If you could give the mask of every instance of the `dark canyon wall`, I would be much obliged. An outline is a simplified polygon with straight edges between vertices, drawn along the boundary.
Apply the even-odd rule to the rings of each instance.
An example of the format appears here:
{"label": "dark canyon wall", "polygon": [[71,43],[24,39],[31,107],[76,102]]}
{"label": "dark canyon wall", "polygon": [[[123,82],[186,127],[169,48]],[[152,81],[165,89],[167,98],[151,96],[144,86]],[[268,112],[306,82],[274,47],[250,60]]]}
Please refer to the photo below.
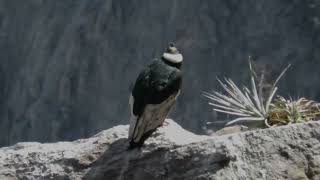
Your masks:
{"label": "dark canyon wall", "polygon": [[130,89],[139,71],[154,58],[160,56],[168,42],[175,41],[185,56],[183,89],[175,111],[170,116],[186,128],[195,132],[201,132],[207,121],[218,119],[216,114],[212,112],[205,99],[201,97],[201,91],[214,89],[218,85],[214,78],[227,75],[239,83],[244,82],[248,76],[247,61],[248,55],[252,55],[260,68],[267,70],[269,79],[273,78],[290,62],[293,66],[280,83],[280,93],[294,97],[303,96],[319,100],[320,94],[319,76],[320,60],[320,0],[221,0],[187,1],[167,0],[158,1],[136,0],[127,1],[123,0],[0,0],[0,146],[6,145],[21,141],[48,141],[67,140],[89,136],[100,130],[128,122],[128,100]]}

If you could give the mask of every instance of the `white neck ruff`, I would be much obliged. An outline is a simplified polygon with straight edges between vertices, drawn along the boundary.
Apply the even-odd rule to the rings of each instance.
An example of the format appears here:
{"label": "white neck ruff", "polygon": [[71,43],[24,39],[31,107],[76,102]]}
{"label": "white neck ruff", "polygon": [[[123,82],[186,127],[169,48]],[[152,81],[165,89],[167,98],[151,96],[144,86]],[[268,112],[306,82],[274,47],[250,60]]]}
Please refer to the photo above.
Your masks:
{"label": "white neck ruff", "polygon": [[173,63],[181,63],[183,61],[183,57],[182,54],[176,54],[164,53],[163,56],[163,58]]}

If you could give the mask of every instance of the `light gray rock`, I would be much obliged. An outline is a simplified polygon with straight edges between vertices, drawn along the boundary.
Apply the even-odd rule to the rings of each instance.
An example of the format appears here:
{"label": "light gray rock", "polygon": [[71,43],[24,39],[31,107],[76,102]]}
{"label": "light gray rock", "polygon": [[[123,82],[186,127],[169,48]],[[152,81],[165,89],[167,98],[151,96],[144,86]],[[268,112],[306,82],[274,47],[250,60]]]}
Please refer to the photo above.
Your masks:
{"label": "light gray rock", "polygon": [[220,179],[316,179],[320,179],[320,122],[315,122],[265,129],[212,137],[195,135],[183,129],[172,120],[165,120],[169,123],[160,129],[148,140],[142,149],[128,150],[127,136],[128,126],[122,125],[103,131],[88,139],[82,139],[71,142],[60,142],[47,144],[35,143],[19,143],[13,146],[0,148],[0,179],[8,179],[12,180],[19,179],[59,179],[63,180],[74,179],[102,180],[107,179],[128,179],[132,180],[153,179]]}
{"label": "light gray rock", "polygon": [[248,130],[248,127],[239,125],[235,125],[237,126],[232,126],[223,128],[214,133],[214,135],[223,135],[235,133],[243,132]]}

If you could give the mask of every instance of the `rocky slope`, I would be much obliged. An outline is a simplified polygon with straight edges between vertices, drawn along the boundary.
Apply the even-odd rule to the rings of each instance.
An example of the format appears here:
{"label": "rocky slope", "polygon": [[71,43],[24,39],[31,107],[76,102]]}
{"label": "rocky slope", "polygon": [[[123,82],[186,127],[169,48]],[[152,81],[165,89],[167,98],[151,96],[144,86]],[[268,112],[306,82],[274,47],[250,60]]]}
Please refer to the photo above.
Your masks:
{"label": "rocky slope", "polygon": [[130,179],[134,180],[149,179],[202,179],[266,179],[270,180],[277,179],[320,179],[320,123],[316,122],[238,133],[212,137],[196,135],[185,130],[171,120],[167,120],[168,125],[159,129],[146,143],[142,149],[128,150],[126,139],[128,126],[121,125],[104,131],[88,139],[82,139],[71,142],[60,142],[47,144],[35,143],[19,143],[13,146],[0,148],[0,179],[7,179],[11,180],[20,179],[28,180],[35,179],[56,179],[60,180],[77,179],[102,179]]}
{"label": "rocky slope", "polygon": [[189,130],[200,132],[206,122],[216,119],[216,114],[212,112],[201,95],[202,90],[209,90],[216,87],[215,77],[227,75],[241,84],[247,76],[247,56],[253,54],[260,69],[266,71],[268,79],[272,79],[289,62],[294,64],[281,83],[280,91],[285,95],[289,94],[293,97],[302,95],[312,99],[319,99],[320,55],[320,5],[319,0],[217,0],[187,1],[167,0],[158,1],[138,0],[127,1],[122,0],[0,0],[0,146],[26,141],[47,141],[72,140],[90,136],[104,129],[127,123],[129,113],[124,113],[127,108],[130,87],[141,68],[150,62],[152,58],[160,56],[166,44],[170,41],[176,41],[185,57],[183,89],[175,113],[171,116]]}

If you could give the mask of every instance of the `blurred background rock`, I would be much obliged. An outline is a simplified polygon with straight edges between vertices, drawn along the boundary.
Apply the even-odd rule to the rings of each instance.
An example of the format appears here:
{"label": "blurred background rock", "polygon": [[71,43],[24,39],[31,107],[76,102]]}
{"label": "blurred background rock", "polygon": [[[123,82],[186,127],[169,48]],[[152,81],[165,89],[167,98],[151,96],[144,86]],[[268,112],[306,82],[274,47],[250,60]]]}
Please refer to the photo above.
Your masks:
{"label": "blurred background rock", "polygon": [[266,69],[268,79],[275,78],[289,62],[293,65],[279,84],[281,95],[294,97],[303,96],[318,101],[320,97],[320,0],[218,0],[190,1],[166,0],[158,1],[136,0],[129,1],[121,0],[23,0],[0,0],[0,147],[22,141],[47,141],[70,140],[87,137],[101,130],[120,124],[128,124],[128,101],[130,89],[139,71],[154,58],[161,55],[168,42],[175,41],[184,56],[184,77],[183,88],[176,109],[170,116],[185,128],[197,133],[205,133],[205,129],[218,129],[222,124],[211,125],[207,127],[206,122],[226,119],[213,112],[207,104],[207,100],[201,96],[202,91],[207,91],[217,87],[216,77],[229,76],[239,84],[247,81],[248,75],[247,56],[252,55],[258,68]]}

